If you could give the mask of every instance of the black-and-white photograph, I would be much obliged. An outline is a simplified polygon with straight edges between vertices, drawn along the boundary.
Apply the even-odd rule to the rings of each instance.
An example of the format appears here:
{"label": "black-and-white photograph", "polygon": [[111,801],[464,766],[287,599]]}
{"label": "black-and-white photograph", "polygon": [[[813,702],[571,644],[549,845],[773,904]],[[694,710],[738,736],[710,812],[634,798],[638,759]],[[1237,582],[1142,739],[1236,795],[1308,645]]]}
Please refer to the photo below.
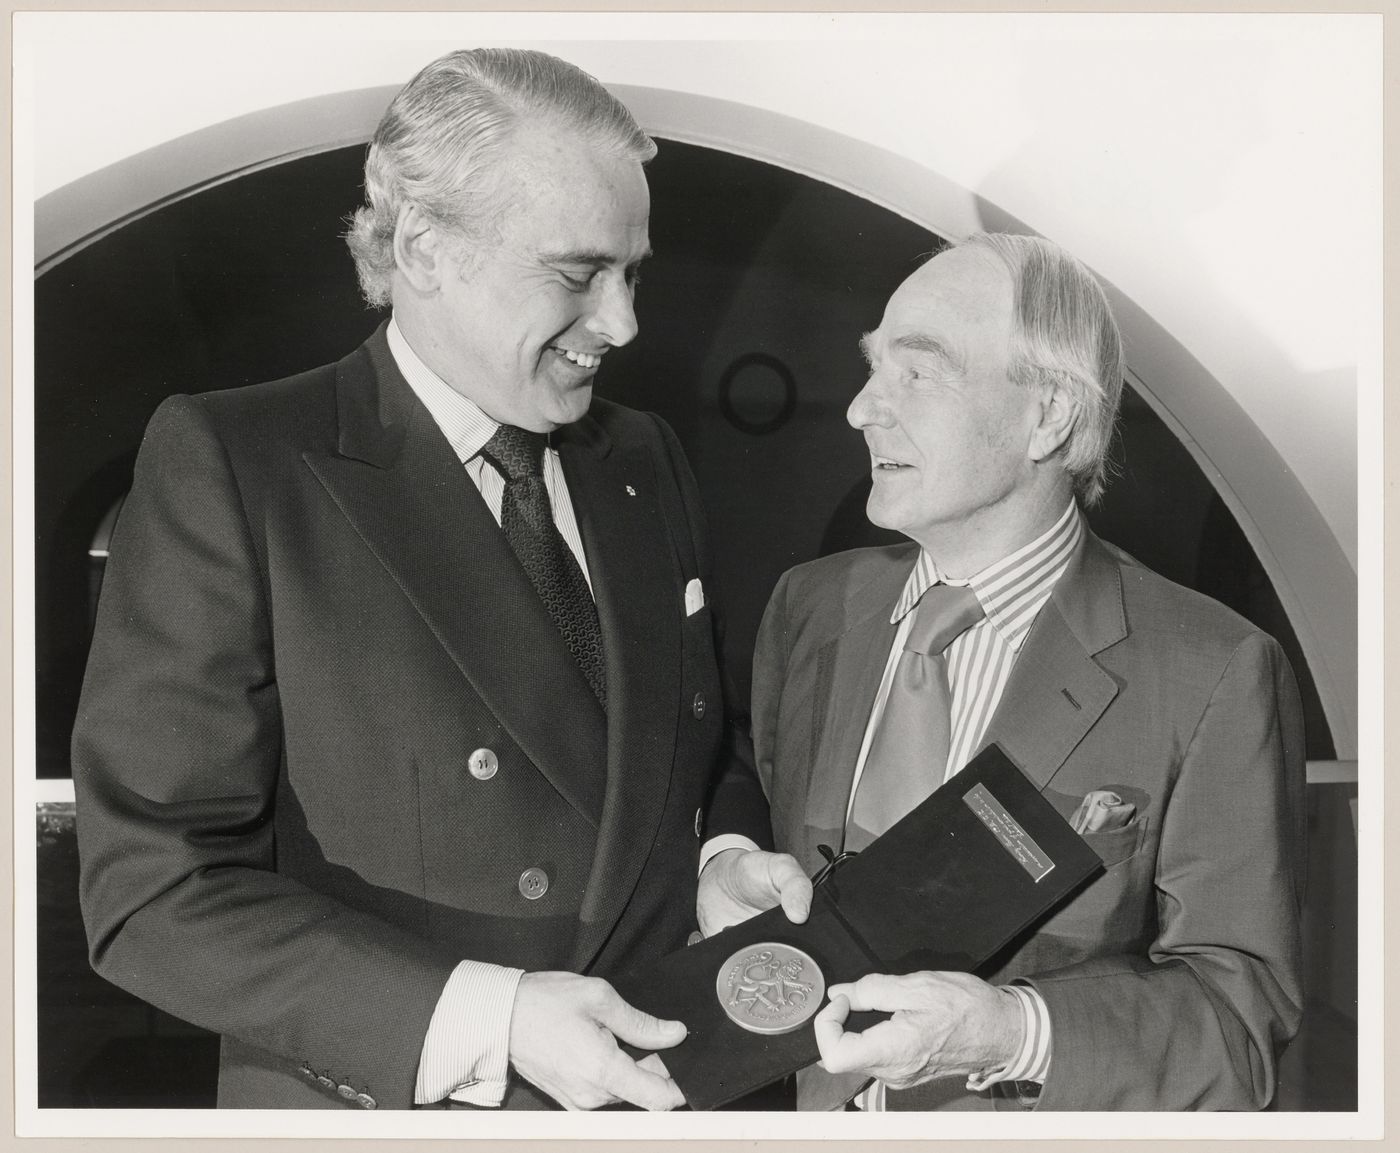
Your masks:
{"label": "black-and-white photograph", "polygon": [[14,21],[16,1085],[21,1136],[832,1138],[1379,1135],[1380,635],[1380,596],[1381,17],[1356,14],[19,13]]}

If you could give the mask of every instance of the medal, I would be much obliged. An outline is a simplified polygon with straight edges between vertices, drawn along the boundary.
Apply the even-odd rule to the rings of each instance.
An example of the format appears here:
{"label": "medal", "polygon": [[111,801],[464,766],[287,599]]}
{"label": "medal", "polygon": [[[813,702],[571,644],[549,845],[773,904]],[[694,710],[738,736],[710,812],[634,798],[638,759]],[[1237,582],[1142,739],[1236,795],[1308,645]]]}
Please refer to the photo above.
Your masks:
{"label": "medal", "polygon": [[818,1011],[825,994],[825,981],[819,966],[808,954],[798,948],[778,943],[766,942],[748,946],[731,955],[720,969],[716,981],[717,997],[730,1019],[745,1030],[766,1034],[782,1034],[798,1029]]}

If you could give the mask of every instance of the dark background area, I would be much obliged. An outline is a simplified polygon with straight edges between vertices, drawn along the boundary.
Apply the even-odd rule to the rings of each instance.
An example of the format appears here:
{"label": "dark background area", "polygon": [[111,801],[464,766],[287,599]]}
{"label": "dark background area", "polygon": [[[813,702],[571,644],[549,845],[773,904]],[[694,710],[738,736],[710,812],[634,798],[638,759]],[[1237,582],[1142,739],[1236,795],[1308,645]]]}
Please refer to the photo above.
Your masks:
{"label": "dark background area", "polygon": [[[814,179],[723,153],[665,141],[650,168],[653,248],[638,295],[639,341],[610,355],[596,387],[600,395],[663,415],[684,444],[704,495],[716,559],[715,598],[727,621],[724,661],[746,696],[752,643],[767,596],[782,570],[818,555],[894,538],[867,524],[868,457],[843,413],[866,375],[856,340],[878,324],[886,297],[941,239],[893,214]],[[209,189],[128,224],[55,265],[36,280],[36,508],[37,774],[43,779],[69,776],[68,749],[112,512],[126,491],[145,422],[164,397],[271,380],[341,357],[383,319],[360,302],[342,219],[361,203],[361,146],[295,160]],[[83,954],[71,812],[58,807],[39,813],[39,923],[40,1105],[212,1105],[215,1039],[127,996],[90,973]],[[1280,638],[1303,686],[1310,759],[1332,759],[1332,739],[1305,661],[1271,584],[1236,522],[1183,446],[1142,399],[1126,389],[1116,454],[1119,476],[1090,520],[1094,530],[1169,577],[1214,596]],[[1326,785],[1309,788],[1313,844],[1307,945],[1311,998],[1304,1034],[1290,1052],[1284,1108],[1355,1108],[1355,785]]]}

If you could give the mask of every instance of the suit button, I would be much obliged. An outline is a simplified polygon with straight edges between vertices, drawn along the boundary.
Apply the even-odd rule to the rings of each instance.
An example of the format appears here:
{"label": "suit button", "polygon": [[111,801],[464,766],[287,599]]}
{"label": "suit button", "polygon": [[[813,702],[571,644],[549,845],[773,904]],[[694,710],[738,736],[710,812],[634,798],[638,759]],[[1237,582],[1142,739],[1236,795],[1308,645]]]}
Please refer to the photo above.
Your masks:
{"label": "suit button", "polygon": [[332,1079],[323,1075],[318,1075],[316,1079],[318,1083],[328,1090],[335,1090],[336,1084]]}
{"label": "suit button", "polygon": [[701,836],[703,825],[703,809],[697,808],[694,821],[694,831],[697,838]]}
{"label": "suit button", "polygon": [[490,748],[478,748],[471,753],[468,760],[469,771],[475,779],[483,781],[489,780],[495,776],[499,767],[497,755]]}
{"label": "suit button", "polygon": [[358,1099],[358,1091],[350,1085],[343,1083],[337,1086],[337,1093],[343,1098],[352,1101]]}
{"label": "suit button", "polygon": [[522,896],[529,900],[537,900],[545,895],[549,887],[549,878],[543,870],[536,867],[532,867],[525,870],[520,876],[518,883],[518,888]]}
{"label": "suit button", "polygon": [[695,694],[691,707],[694,718],[698,720],[703,719],[706,711],[706,701],[703,692]]}
{"label": "suit button", "polygon": [[364,1093],[357,1094],[356,1101],[364,1108],[370,1110],[377,1109],[377,1102],[371,1095]]}

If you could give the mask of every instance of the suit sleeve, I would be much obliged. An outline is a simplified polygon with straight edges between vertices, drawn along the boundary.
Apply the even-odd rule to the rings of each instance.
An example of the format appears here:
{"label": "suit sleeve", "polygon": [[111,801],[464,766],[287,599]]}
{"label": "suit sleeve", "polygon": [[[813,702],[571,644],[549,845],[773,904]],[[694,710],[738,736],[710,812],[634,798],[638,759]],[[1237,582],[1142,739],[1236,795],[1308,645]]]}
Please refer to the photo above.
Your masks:
{"label": "suit sleeve", "polygon": [[1052,1024],[1052,1056],[1039,1108],[1089,1110],[1260,1109],[1271,1101],[1277,1088],[1276,1057],[1298,1028],[1302,1009],[1300,919],[1305,864],[1304,747],[1298,691],[1281,649],[1270,638],[1254,632],[1232,655],[1187,746],[1173,792],[1164,805],[1155,880],[1158,932],[1144,956],[1108,956],[1028,978],[1046,1000]]}
{"label": "suit sleeve", "polygon": [[282,751],[281,716],[266,584],[233,468],[203,405],[179,396],[162,406],[150,423],[113,545],[74,735],[73,758],[81,865],[81,900],[93,966],[106,978],[180,1017],[341,1079],[387,1108],[411,1105],[419,1051],[437,999],[457,959],[440,955],[427,943],[277,874],[273,826]]}
{"label": "suit sleeve", "polygon": [[713,599],[715,593],[706,524],[699,489],[675,434],[662,419],[652,416],[662,436],[670,469],[680,494],[686,532],[701,582],[711,600],[711,618],[714,623],[714,648],[720,672],[725,706],[724,741],[706,807],[705,838],[732,833],[747,837],[762,848],[771,850],[773,842],[768,806],[754,771],[753,748],[748,729],[748,719],[723,659],[723,617]]}

